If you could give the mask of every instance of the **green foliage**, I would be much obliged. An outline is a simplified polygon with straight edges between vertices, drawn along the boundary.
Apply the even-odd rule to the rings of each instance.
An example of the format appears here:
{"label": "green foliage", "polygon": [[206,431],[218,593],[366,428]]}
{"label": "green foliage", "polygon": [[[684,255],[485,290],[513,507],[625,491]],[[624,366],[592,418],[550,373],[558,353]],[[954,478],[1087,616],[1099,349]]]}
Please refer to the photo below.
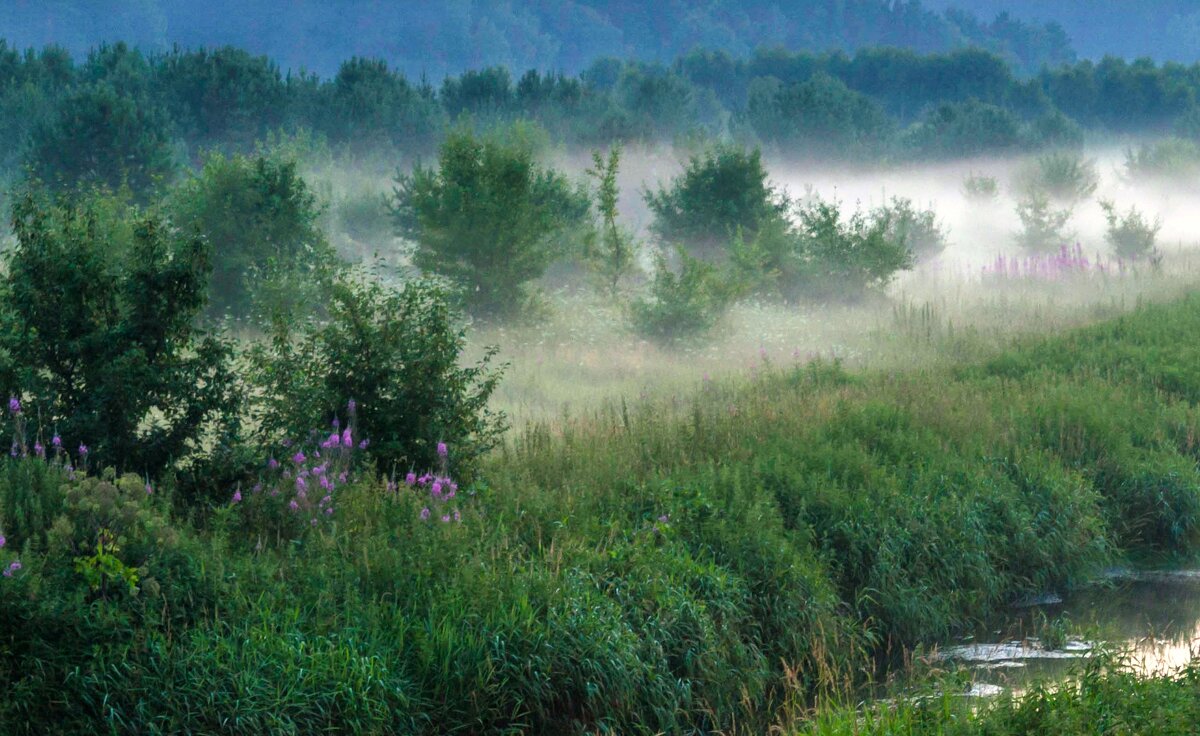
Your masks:
{"label": "green foliage", "polygon": [[4,336],[7,390],[35,408],[44,431],[57,430],[70,450],[84,443],[91,448],[93,462],[154,474],[199,449],[198,442],[207,423],[233,407],[228,344],[196,327],[196,319],[204,304],[210,265],[208,250],[200,239],[181,235],[158,217],[131,209],[121,201],[95,194],[80,201],[53,201],[29,192],[15,203],[12,216],[17,245],[9,252],[1,304],[9,321]]}
{"label": "green foliage", "polygon": [[646,192],[645,199],[655,218],[650,228],[663,243],[680,244],[703,256],[715,256],[740,230],[745,237],[753,237],[764,224],[782,215],[788,206],[786,198],[770,184],[759,150],[748,152],[738,148],[721,146],[691,157],[682,174],[671,182],[670,187]]}
{"label": "green foliage", "polygon": [[1131,206],[1127,213],[1121,214],[1112,201],[1102,201],[1100,205],[1104,212],[1107,224],[1106,240],[1119,258],[1130,260],[1150,259],[1152,262],[1160,258],[1156,248],[1157,235],[1161,229],[1161,221],[1157,218],[1151,223],[1136,207]]}
{"label": "green foliage", "polygon": [[746,105],[745,119],[750,128],[760,139],[777,147],[783,155],[794,158],[860,158],[878,154],[893,134],[893,125],[881,107],[868,97],[847,87],[845,83],[825,73],[819,73],[801,83],[785,86],[773,78],[757,79],[751,84]]}
{"label": "green foliage", "polygon": [[812,298],[857,299],[869,290],[885,286],[897,272],[911,268],[914,262],[914,253],[907,239],[910,233],[900,227],[898,210],[883,210],[873,215],[857,211],[848,217],[843,216],[839,203],[818,200],[802,205],[798,211],[799,248],[804,262],[803,291]]}
{"label": "green foliage", "polygon": [[994,202],[999,196],[999,183],[995,177],[972,172],[963,181],[963,193],[970,200],[981,203]]}
{"label": "green foliage", "polygon": [[480,138],[461,130],[450,135],[440,148],[438,169],[417,166],[411,174],[401,174],[397,179],[394,216],[398,234],[414,241],[413,263],[425,272],[445,277],[458,288],[472,314],[505,316],[520,312],[530,304],[529,282],[540,277],[560,253],[563,234],[582,223],[590,207],[586,193],[570,185],[562,175],[536,164],[533,151],[527,145],[503,143],[494,138]]}
{"label": "green foliage", "polygon": [[324,132],[333,143],[346,146],[363,155],[377,155],[376,150],[382,146],[419,153],[433,150],[436,138],[446,124],[446,114],[436,100],[433,90],[426,84],[414,86],[401,75],[390,69],[384,61],[356,57],[342,63],[333,79],[317,97],[316,109],[311,112],[315,129]]}
{"label": "green foliage", "polygon": [[335,265],[335,256],[318,224],[321,210],[311,189],[300,175],[294,162],[259,156],[254,157],[213,155],[206,162],[204,168],[173,192],[169,206],[176,224],[186,232],[198,234],[208,245],[212,264],[208,308],[209,314],[243,319],[253,316],[263,319],[276,312],[295,313],[313,309],[320,301]]}
{"label": "green foliage", "polygon": [[656,254],[655,269],[648,299],[635,300],[631,306],[631,316],[634,329],[643,336],[665,342],[703,334],[716,325],[729,306],[730,293],[721,273],[715,265],[690,256],[681,248],[675,253],[680,262],[677,274],[662,253]]}
{"label": "green foliage", "polygon": [[1040,156],[1018,174],[1018,187],[1029,196],[1035,196],[1039,191],[1056,203],[1070,207],[1088,199],[1096,192],[1099,180],[1095,161],[1072,152],[1060,151]]}
{"label": "green foliage", "polygon": [[1125,169],[1127,177],[1134,182],[1157,182],[1167,184],[1182,184],[1193,180],[1200,175],[1200,143],[1181,139],[1169,138],[1152,143],[1142,144],[1135,149],[1131,148],[1126,151]]}
{"label": "green foliage", "polygon": [[1034,252],[1052,252],[1064,246],[1071,236],[1066,229],[1074,211],[1069,207],[1059,209],[1055,207],[1049,196],[1037,189],[1018,202],[1016,209],[1022,228],[1016,235],[1016,241],[1022,248]]}
{"label": "green foliage", "polygon": [[59,189],[82,188],[98,185],[114,189],[126,186],[138,193],[148,192],[168,179],[175,170],[174,157],[167,131],[169,122],[159,109],[147,101],[119,91],[109,84],[102,83],[78,89],[61,100],[55,115],[32,131],[27,163],[31,171],[42,181]]}
{"label": "green foliage", "polygon": [[1020,122],[1012,112],[997,106],[973,99],[966,102],[942,104],[929,112],[907,132],[902,145],[915,156],[934,158],[966,157],[1010,153],[1020,148],[1022,143]]}
{"label": "green foliage", "polygon": [[947,233],[937,218],[936,212],[931,208],[917,210],[911,199],[900,197],[892,197],[890,201],[873,210],[871,216],[875,221],[886,223],[886,236],[890,241],[905,244],[912,253],[915,260],[924,260],[938,256],[948,246]]}
{"label": "green foliage", "polygon": [[487,407],[501,374],[490,367],[491,351],[475,366],[459,367],[466,337],[443,289],[429,282],[412,282],[397,290],[374,281],[347,278],[336,281],[328,298],[328,317],[298,326],[283,320],[277,321],[270,341],[257,347],[252,355],[262,446],[274,449],[282,440],[302,438],[329,426],[336,417],[345,421],[348,401],[356,402],[355,440],[367,440],[381,471],[389,473],[437,468],[436,444],[441,441],[453,446],[455,468],[469,469],[477,458],[497,443],[506,422]]}
{"label": "green foliage", "polygon": [[596,181],[595,207],[600,220],[598,236],[589,245],[589,259],[611,295],[616,297],[621,279],[635,269],[635,255],[631,236],[623,230],[617,222],[617,209],[619,194],[617,179],[622,151],[620,147],[612,147],[606,160],[599,152],[593,152],[593,167],[586,173]]}

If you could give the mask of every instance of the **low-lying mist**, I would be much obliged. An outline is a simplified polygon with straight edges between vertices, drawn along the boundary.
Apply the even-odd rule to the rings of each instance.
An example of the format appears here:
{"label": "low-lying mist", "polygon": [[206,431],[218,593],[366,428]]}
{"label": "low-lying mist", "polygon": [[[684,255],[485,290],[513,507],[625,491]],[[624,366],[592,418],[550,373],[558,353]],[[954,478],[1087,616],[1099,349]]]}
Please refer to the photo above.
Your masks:
{"label": "low-lying mist", "polygon": [[[476,324],[469,333],[475,354],[494,344],[511,367],[493,401],[518,423],[591,408],[607,400],[684,397],[710,381],[821,360],[838,360],[850,366],[882,370],[914,368],[981,357],[1021,336],[1081,325],[1128,310],[1142,301],[1168,298],[1191,287],[1200,268],[1200,187],[1189,181],[1137,181],[1126,169],[1126,147],[1111,145],[1085,149],[1077,157],[1095,176],[1094,189],[1072,202],[1053,201],[1053,209],[1070,212],[1059,247],[1034,255],[1019,245],[1018,203],[1028,198],[1038,167],[1038,155],[865,168],[833,164],[790,164],[766,158],[772,182],[794,202],[817,197],[838,202],[843,211],[868,210],[900,197],[935,212],[948,241],[945,251],[900,274],[881,292],[850,302],[795,302],[739,301],[710,335],[665,346],[640,338],[629,329],[624,305],[600,294],[579,273],[557,268],[543,281],[544,307],[536,317],[513,324]],[[389,235],[385,202],[391,182],[332,167],[313,173],[334,205],[329,227],[344,256],[357,260],[376,259],[402,274],[406,269],[403,243]],[[649,228],[652,217],[642,194],[666,184],[681,171],[688,156],[662,146],[625,150],[620,177],[620,211],[623,224],[637,236],[641,269],[648,270],[655,247]],[[1159,226],[1155,261],[1117,259],[1105,237],[1109,223],[1101,203],[1110,201],[1121,214],[1133,207]],[[580,181],[591,162],[589,151],[560,151],[548,157],[555,167]],[[374,226],[349,229],[337,215],[339,198],[375,215]],[[968,177],[995,179],[994,197],[971,196],[964,185]],[[643,274],[629,287],[636,292],[646,280]]]}

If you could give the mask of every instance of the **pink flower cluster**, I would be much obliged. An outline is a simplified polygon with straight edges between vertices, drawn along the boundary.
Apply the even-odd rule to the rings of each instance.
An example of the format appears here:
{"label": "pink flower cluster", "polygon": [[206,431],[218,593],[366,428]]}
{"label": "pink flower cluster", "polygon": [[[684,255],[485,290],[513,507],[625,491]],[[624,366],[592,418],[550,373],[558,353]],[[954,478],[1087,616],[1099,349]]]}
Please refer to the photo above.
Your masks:
{"label": "pink flower cluster", "polygon": [[[340,423],[336,418],[333,423],[334,431],[326,437],[315,435],[307,442],[284,441],[283,446],[292,452],[289,462],[281,462],[273,457],[268,460],[263,477],[249,492],[256,507],[266,506],[276,514],[282,514],[311,527],[316,527],[334,517],[336,491],[351,480],[356,451],[365,450],[369,443],[365,440],[355,443],[353,430],[350,424],[339,432]],[[246,500],[239,487],[231,495],[231,504],[236,505]],[[355,406],[351,401],[348,409],[352,418]]]}
{"label": "pink flower cluster", "polygon": [[1081,245],[1077,244],[1073,247],[1063,245],[1058,252],[1015,257],[998,256],[992,264],[983,267],[982,272],[983,278],[998,279],[1019,279],[1055,281],[1082,275],[1124,273],[1127,265],[1121,260],[1106,263],[1098,257],[1094,260],[1086,256]]}

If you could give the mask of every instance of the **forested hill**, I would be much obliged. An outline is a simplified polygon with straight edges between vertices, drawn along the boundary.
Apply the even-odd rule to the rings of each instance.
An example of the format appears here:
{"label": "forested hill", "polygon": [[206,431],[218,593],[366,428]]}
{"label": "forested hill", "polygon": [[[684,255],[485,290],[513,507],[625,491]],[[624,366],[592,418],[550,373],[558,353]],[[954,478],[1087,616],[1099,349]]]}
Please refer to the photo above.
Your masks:
{"label": "forested hill", "polygon": [[972,45],[1000,53],[1018,69],[1035,72],[1042,64],[1073,60],[1071,42],[1059,26],[1030,24],[1015,19],[930,9],[912,0],[495,0],[186,0],[6,0],[0,4],[0,34],[16,47],[60,45],[79,56],[100,42],[126,40],[148,51],[164,51],[175,45],[187,47],[234,45],[275,59],[284,67],[332,75],[343,60],[353,56],[380,57],[413,77],[426,74],[436,82],[445,75],[490,65],[578,72],[600,56],[668,61],[699,46],[743,55],[760,46],[783,46],[793,50],[853,50],[867,46],[888,45],[935,53]]}
{"label": "forested hill", "polygon": [[926,5],[941,11],[951,8],[961,8],[983,17],[994,17],[1005,10],[1014,16],[1033,23],[1057,22],[1066,30],[1080,56],[1088,58],[1098,58],[1109,54],[1127,58],[1150,57],[1160,61],[1179,61],[1191,64],[1200,58],[1200,3],[1194,0],[1028,0],[925,0]]}

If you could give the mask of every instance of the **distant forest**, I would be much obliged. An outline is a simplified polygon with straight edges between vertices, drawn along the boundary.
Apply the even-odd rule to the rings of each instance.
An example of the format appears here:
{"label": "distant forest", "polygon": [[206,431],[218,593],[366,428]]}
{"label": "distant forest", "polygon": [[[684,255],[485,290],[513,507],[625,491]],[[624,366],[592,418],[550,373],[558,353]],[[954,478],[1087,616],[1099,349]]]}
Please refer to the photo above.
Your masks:
{"label": "distant forest", "polygon": [[1200,67],[1109,58],[1059,65],[1029,77],[1018,75],[1002,57],[975,48],[928,55],[887,47],[821,54],[762,49],[742,58],[721,50],[695,50],[669,63],[601,58],[576,75],[482,67],[434,82],[414,79],[381,60],[346,59],[331,77],[283,72],[273,60],[233,47],[148,54],[121,43],[95,48],[79,61],[60,47],[21,51],[0,41],[0,131],[8,145],[0,154],[0,172],[9,178],[27,170],[50,183],[93,179],[116,187],[126,178],[149,182],[199,158],[204,150],[248,151],[280,133],[301,133],[337,152],[360,155],[391,167],[430,153],[454,125],[495,130],[523,120],[547,140],[571,146],[597,147],[616,142],[672,142],[729,139],[788,157],[887,160],[970,156],[1079,145],[1085,134],[1174,133],[1183,137],[1200,138]]}
{"label": "distant forest", "polygon": [[794,50],[849,51],[886,44],[928,54],[973,46],[996,52],[1024,73],[1075,59],[1070,40],[1059,25],[1030,23],[989,11],[987,17],[957,10],[934,10],[906,0],[666,0],[438,0],[209,0],[8,0],[0,5],[0,30],[16,46],[61,45],[79,57],[98,43],[123,40],[146,51],[231,45],[273,58],[285,68],[332,75],[343,60],[355,56],[380,58],[414,78],[424,73],[437,83],[445,75],[490,65],[579,73],[600,56],[668,62],[698,47],[718,49],[743,57],[759,47],[782,47]]}

